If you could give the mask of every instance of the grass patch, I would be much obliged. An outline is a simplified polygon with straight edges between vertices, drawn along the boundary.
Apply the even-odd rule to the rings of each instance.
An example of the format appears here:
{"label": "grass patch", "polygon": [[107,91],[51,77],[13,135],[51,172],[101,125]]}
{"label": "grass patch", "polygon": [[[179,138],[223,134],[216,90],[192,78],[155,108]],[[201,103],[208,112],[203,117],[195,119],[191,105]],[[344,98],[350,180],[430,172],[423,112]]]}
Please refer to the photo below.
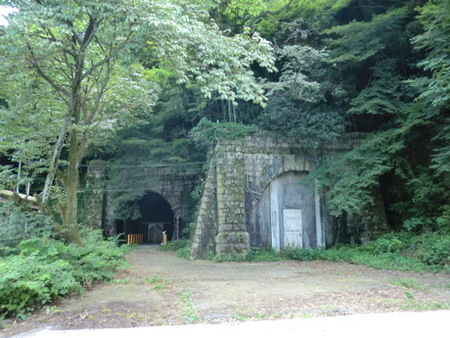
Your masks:
{"label": "grass patch", "polygon": [[183,312],[185,316],[185,320],[189,323],[194,323],[199,321],[200,319],[198,315],[198,313],[192,302],[191,298],[190,293],[189,291],[184,291],[180,296],[178,300],[178,302],[182,305],[183,309]]}
{"label": "grass patch", "polygon": [[152,285],[154,290],[164,290],[169,285],[170,281],[158,275],[157,275],[155,276],[154,276],[145,280],[145,283],[148,284]]}
{"label": "grass patch", "polygon": [[397,279],[391,282],[392,285],[397,286],[404,287],[409,289],[422,290],[422,291],[426,289],[425,288],[419,284],[416,280],[407,278],[400,278],[402,279]]}
{"label": "grass patch", "polygon": [[[407,232],[389,233],[370,243],[366,246],[344,246],[332,248],[326,250],[315,248],[308,249],[298,248],[289,248],[277,252],[271,248],[250,248],[249,252],[244,254],[238,254],[216,255],[213,251],[209,251],[204,254],[204,259],[219,262],[272,262],[286,260],[298,260],[302,261],[323,260],[339,262],[348,262],[366,266],[377,269],[384,269],[420,272],[450,272],[450,235],[448,231],[438,231],[429,233],[415,234]],[[185,259],[190,259],[190,242],[186,240],[171,241],[166,245],[159,248],[164,251],[176,251],[176,256]]]}
{"label": "grass patch", "polygon": [[165,245],[161,245],[159,248],[160,251],[170,251],[175,252],[177,257],[180,258],[188,260],[190,259],[190,241],[186,239],[181,239],[179,240],[171,241],[169,242]]}
{"label": "grass patch", "polygon": [[399,233],[390,233],[385,235],[365,246],[343,246],[326,250],[316,249],[307,249],[297,248],[284,250],[280,252],[290,259],[306,261],[313,260],[324,260],[340,262],[349,262],[367,266],[372,268],[420,272],[450,272],[450,235],[446,232],[425,233],[419,235],[403,232]]}
{"label": "grass patch", "polygon": [[265,313],[261,312],[257,312],[247,309],[249,310],[241,309],[237,309],[234,315],[234,319],[241,322],[255,320],[262,320],[267,319],[267,315]]}
{"label": "grass patch", "polygon": [[429,311],[442,310],[446,310],[450,309],[450,303],[444,304],[446,303],[428,302],[420,302],[416,301],[413,299],[408,299],[408,300],[405,304],[401,306],[401,309],[407,311]]}
{"label": "grass patch", "polygon": [[159,246],[159,250],[162,251],[176,251],[183,248],[191,246],[190,245],[190,241],[186,239],[178,239],[180,240],[176,240],[167,242],[167,244]]}
{"label": "grass patch", "polygon": [[130,279],[114,279],[109,282],[109,283],[113,284],[117,284],[124,285],[129,283],[130,281]]}

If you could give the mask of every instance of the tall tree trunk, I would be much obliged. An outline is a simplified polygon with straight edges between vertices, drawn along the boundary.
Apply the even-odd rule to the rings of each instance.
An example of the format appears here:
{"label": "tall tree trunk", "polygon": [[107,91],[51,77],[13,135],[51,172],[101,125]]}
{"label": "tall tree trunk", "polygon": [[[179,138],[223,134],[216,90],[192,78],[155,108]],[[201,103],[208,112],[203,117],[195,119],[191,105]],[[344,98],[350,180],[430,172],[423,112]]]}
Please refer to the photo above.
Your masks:
{"label": "tall tree trunk", "polygon": [[81,239],[79,234],[78,221],[78,200],[79,178],[79,173],[78,168],[80,160],[78,135],[76,130],[71,130],[70,135],[68,153],[68,166],[64,180],[64,182],[66,193],[66,203],[63,215],[63,222],[65,227],[64,234],[66,241],[72,243],[81,244]]}
{"label": "tall tree trunk", "polygon": [[46,179],[43,191],[41,195],[41,204],[45,207],[50,195],[50,190],[53,184],[56,174],[58,168],[58,164],[63,146],[64,146],[64,142],[69,128],[71,119],[68,117],[66,117],[62,126],[57,140],[54,146]]}

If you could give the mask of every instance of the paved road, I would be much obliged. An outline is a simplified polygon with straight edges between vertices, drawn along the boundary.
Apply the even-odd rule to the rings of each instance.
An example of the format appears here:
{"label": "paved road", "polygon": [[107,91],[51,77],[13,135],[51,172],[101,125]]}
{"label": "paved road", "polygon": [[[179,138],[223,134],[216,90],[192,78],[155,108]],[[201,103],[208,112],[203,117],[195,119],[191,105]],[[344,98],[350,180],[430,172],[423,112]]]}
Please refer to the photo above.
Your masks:
{"label": "paved road", "polygon": [[258,336],[311,337],[343,337],[347,338],[388,337],[450,337],[450,311],[388,313],[302,319],[298,319],[271,321],[258,321],[224,324],[202,324],[179,326],[162,326],[116,329],[78,330],[65,330],[56,331],[48,329],[18,335],[13,337],[53,338],[58,337],[70,338],[81,337],[85,338],[128,337],[136,338],[143,337],[181,337],[212,338],[246,336]]}

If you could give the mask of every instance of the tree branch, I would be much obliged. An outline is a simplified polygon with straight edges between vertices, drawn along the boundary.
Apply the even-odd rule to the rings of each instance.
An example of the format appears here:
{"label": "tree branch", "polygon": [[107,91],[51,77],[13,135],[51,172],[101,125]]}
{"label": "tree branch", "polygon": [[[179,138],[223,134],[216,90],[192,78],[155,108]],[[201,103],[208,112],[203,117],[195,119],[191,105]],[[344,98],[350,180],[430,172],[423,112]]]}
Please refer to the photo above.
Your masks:
{"label": "tree branch", "polygon": [[251,26],[256,22],[261,19],[265,16],[270,15],[275,15],[279,14],[287,8],[293,1],[294,0],[289,0],[289,2],[279,9],[275,11],[264,11],[260,13],[260,14],[249,21],[248,25]]}
{"label": "tree branch", "polygon": [[37,59],[29,43],[27,41],[26,43],[27,47],[30,54],[31,58],[29,61],[31,67],[35,69],[39,76],[45,80],[48,83],[59,93],[64,95],[69,96],[69,92],[61,86],[58,84],[52,79],[42,70],[37,61]]}

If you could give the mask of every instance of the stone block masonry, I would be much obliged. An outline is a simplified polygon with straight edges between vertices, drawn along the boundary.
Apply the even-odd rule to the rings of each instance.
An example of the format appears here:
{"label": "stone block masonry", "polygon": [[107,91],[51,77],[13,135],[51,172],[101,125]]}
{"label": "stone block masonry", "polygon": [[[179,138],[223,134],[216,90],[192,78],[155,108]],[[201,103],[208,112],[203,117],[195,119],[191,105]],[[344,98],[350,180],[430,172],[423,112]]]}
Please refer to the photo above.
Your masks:
{"label": "stone block masonry", "polygon": [[[311,187],[301,187],[296,183],[313,171],[320,159],[328,158],[352,149],[361,142],[364,135],[352,133],[339,141],[325,146],[320,152],[308,150],[303,141],[291,138],[279,138],[266,135],[259,135],[231,140],[225,140],[216,146],[212,155],[192,241],[191,258],[202,258],[207,251],[219,255],[244,254],[253,246],[280,248],[292,242],[284,229],[283,212],[298,215],[304,219],[298,220],[299,227],[297,235],[303,241],[300,245],[306,247],[312,247],[325,245],[329,246],[335,243],[336,222],[327,212],[326,199]],[[378,215],[381,210],[374,210]]]}

